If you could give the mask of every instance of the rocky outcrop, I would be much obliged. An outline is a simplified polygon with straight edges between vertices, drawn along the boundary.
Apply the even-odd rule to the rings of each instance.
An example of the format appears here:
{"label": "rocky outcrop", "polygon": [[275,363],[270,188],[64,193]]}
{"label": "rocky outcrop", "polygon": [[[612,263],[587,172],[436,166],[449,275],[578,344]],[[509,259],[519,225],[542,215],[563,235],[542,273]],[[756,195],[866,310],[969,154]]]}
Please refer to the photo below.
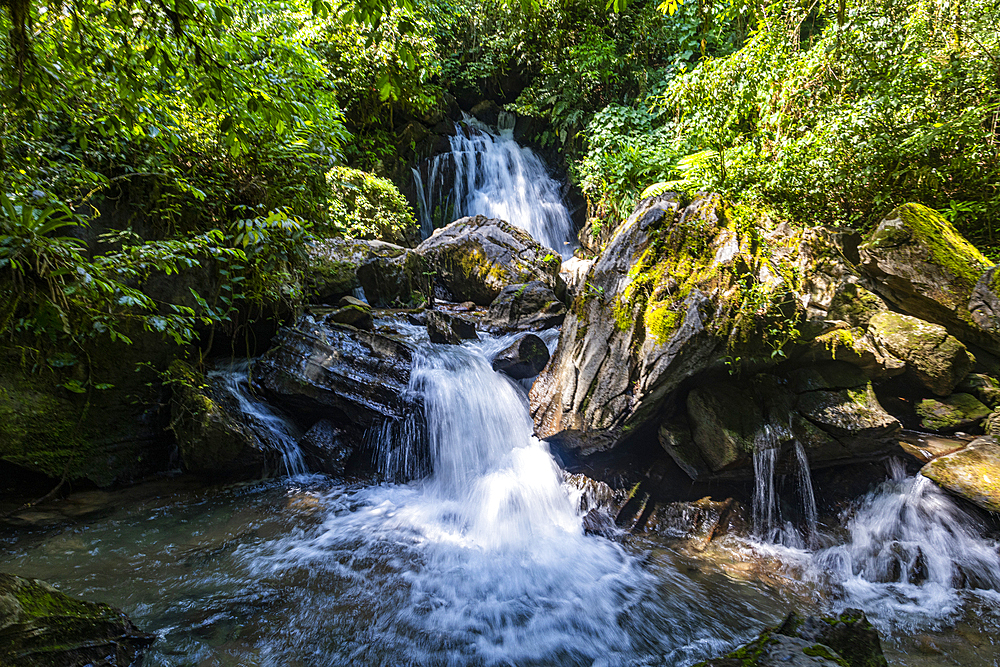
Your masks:
{"label": "rocky outcrop", "polygon": [[502,220],[480,216],[462,218],[436,231],[416,248],[416,252],[425,258],[434,274],[434,284],[448,296],[448,300],[457,302],[472,301],[481,306],[487,306],[509,285],[539,281],[550,287],[560,299],[565,295],[565,286],[559,274],[561,258],[539,244],[524,231]]}
{"label": "rocky outcrop", "polygon": [[868,329],[875,343],[892,355],[906,362],[908,371],[924,386],[939,396],[948,396],[968,374],[973,367],[973,360],[962,343],[954,337],[942,326],[929,323],[914,317],[888,312],[880,312],[871,318]]}
{"label": "rocky outcrop", "polygon": [[496,331],[526,330],[537,331],[558,326],[564,321],[567,311],[566,306],[558,298],[551,288],[538,280],[527,283],[505,287],[490,305],[488,321],[492,329]]}
{"label": "rocky outcrop", "polygon": [[276,468],[280,455],[270,449],[241,420],[225,401],[220,399],[206,377],[184,361],[177,360],[168,368],[167,383],[172,392],[170,429],[174,434],[184,468],[192,473],[243,479],[259,478]]}
{"label": "rocky outcrop", "polygon": [[778,628],[765,630],[753,641],[722,657],[699,663],[693,667],[776,667],[788,665],[806,667],[887,667],[888,663],[883,654],[878,633],[860,610],[848,609],[836,617],[801,617],[793,611]]}
{"label": "rocky outcrop", "polygon": [[932,460],[921,469],[921,474],[931,479],[950,492],[962,497],[987,510],[1000,513],[1000,445],[992,436],[985,436],[974,440],[963,448]]}
{"label": "rocky outcrop", "polygon": [[0,573],[0,664],[12,667],[32,667],[38,665],[53,667],[76,667],[80,665],[130,665],[136,660],[140,652],[155,641],[155,635],[141,632],[123,612],[109,605],[82,601],[64,594],[45,582]]}
{"label": "rocky outcrop", "polygon": [[397,256],[389,257],[374,257],[357,267],[358,280],[369,303],[377,307],[404,306],[413,306],[430,300],[431,290],[427,264],[423,257],[414,251],[407,249]]}
{"label": "rocky outcrop", "polygon": [[527,334],[519,338],[505,349],[499,352],[492,362],[492,370],[501,372],[514,379],[523,379],[536,376],[544,367],[550,357],[547,347],[542,339],[533,334]]}
{"label": "rocky outcrop", "polygon": [[955,336],[994,352],[1000,351],[1000,322],[996,316],[1000,302],[997,296],[996,271],[991,262],[957,232],[955,228],[937,212],[918,204],[908,203],[892,211],[873,231],[860,248],[861,269],[869,279],[871,288],[904,313],[944,326]]}
{"label": "rocky outcrop", "polygon": [[458,345],[464,340],[478,340],[478,334],[474,323],[456,315],[437,310],[425,311],[425,318],[429,339],[434,343]]}
{"label": "rocky outcrop", "polygon": [[277,403],[299,417],[302,423],[312,423],[322,418],[331,418],[331,408],[335,411],[337,424],[347,424],[362,432],[372,425],[387,419],[398,420],[413,412],[415,407],[407,391],[413,350],[409,344],[397,337],[357,330],[340,325],[320,324],[306,314],[292,327],[282,329],[272,349],[255,362],[251,369],[253,382]]}

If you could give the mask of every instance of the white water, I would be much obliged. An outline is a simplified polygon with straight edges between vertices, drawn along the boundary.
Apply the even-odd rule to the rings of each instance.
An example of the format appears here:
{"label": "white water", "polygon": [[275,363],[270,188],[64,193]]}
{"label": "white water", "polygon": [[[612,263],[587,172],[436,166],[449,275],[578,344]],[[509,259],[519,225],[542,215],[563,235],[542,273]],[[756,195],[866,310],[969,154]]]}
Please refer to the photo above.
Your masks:
{"label": "white water", "polygon": [[781,442],[791,436],[789,429],[767,423],[756,436],[753,460],[755,485],[752,501],[754,532],[757,538],[766,542],[799,549],[816,545],[818,516],[808,459],[804,448],[797,440],[793,442],[796,490],[801,518],[799,526],[783,518],[776,483],[776,466],[782,449]]}
{"label": "white water", "polygon": [[280,454],[283,471],[285,475],[302,475],[308,472],[298,441],[301,435],[290,421],[265,402],[254,396],[249,385],[248,376],[249,362],[236,362],[208,373],[209,378],[216,379],[217,386],[228,394],[241,414],[244,423],[262,443],[273,448]]}
{"label": "white water", "polygon": [[[435,156],[419,169],[413,169],[420,207],[422,234],[425,238],[432,233],[435,222],[446,223],[464,216],[480,214],[504,220],[527,231],[536,241],[567,258],[571,256],[575,244],[572,234],[572,222],[563,201],[560,186],[549,174],[543,162],[531,149],[519,146],[513,138],[513,116],[501,113],[499,130],[493,131],[467,115],[458,126],[456,134],[450,138],[451,152]],[[453,185],[449,192],[445,186],[445,174],[454,174]]]}

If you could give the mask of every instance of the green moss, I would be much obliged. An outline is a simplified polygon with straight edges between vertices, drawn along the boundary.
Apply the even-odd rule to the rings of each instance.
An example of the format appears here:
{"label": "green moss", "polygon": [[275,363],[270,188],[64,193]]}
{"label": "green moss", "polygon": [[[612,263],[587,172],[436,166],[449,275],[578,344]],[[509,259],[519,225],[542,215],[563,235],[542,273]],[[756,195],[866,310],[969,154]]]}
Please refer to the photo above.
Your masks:
{"label": "green moss", "polygon": [[669,305],[663,305],[653,306],[653,310],[647,310],[645,323],[646,322],[647,331],[659,341],[666,341],[679,327],[683,321],[683,314],[672,310]]}
{"label": "green moss", "polygon": [[843,667],[852,667],[849,663],[822,644],[817,644],[803,649],[803,654],[813,657],[821,657],[835,662]]}

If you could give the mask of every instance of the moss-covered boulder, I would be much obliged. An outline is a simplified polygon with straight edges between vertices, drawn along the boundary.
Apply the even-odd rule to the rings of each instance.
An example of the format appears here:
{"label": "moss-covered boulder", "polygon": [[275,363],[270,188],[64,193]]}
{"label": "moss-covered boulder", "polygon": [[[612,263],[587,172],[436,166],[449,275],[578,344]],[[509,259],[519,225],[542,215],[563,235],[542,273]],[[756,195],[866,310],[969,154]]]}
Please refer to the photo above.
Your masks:
{"label": "moss-covered boulder", "polygon": [[955,335],[994,351],[1000,351],[1000,323],[991,307],[991,303],[1000,309],[994,277],[993,264],[973,246],[939,213],[919,204],[909,203],[895,209],[874,229],[860,248],[861,269],[870,278],[873,289],[904,313],[945,326]]}
{"label": "moss-covered boulder", "polygon": [[990,409],[970,394],[962,393],[957,393],[938,399],[925,399],[919,402],[916,407],[916,412],[920,420],[921,428],[926,431],[944,432],[967,431],[983,421],[990,413]]}
{"label": "moss-covered boulder", "polygon": [[133,663],[142,649],[154,642],[155,636],[139,631],[123,612],[108,605],[83,601],[66,595],[43,581],[0,574],[0,664],[9,667],[68,667],[128,665]]}
{"label": "moss-covered boulder", "polygon": [[177,359],[168,369],[167,382],[172,392],[170,430],[174,433],[184,468],[193,473],[215,477],[250,479],[263,477],[270,471],[277,469],[280,455],[260,439],[256,433],[245,424],[241,415],[220,396],[219,388],[213,386],[207,378],[188,363]]}
{"label": "moss-covered boulder", "polygon": [[425,258],[434,274],[435,285],[443,290],[450,300],[460,302],[471,301],[481,306],[489,306],[505,287],[536,281],[544,283],[561,299],[565,298],[566,288],[560,275],[561,257],[553,251],[542,246],[526,232],[504,221],[479,215],[460,219],[436,231],[416,248],[416,252]]}
{"label": "moss-covered boulder", "polygon": [[1000,513],[1000,445],[991,435],[975,439],[965,447],[954,452],[937,458],[926,464],[921,470],[921,474],[931,479],[948,491],[966,499],[987,510]]}
{"label": "moss-covered boulder", "polygon": [[877,632],[861,611],[849,609],[834,617],[802,617],[792,612],[779,627],[763,631],[756,639],[724,656],[699,663],[693,667],[777,667],[786,665],[804,667],[887,667],[888,663],[882,651],[880,639]]}
{"label": "moss-covered boulder", "polygon": [[536,331],[558,326],[564,321],[567,311],[566,306],[546,284],[537,281],[505,287],[490,305],[488,324],[494,331],[529,330]]}
{"label": "moss-covered boulder", "polygon": [[[317,242],[308,247],[308,264],[306,282],[304,289],[306,300],[313,303],[324,303],[335,304],[343,296],[351,295],[353,291],[362,285],[358,275],[359,268],[369,262],[377,260],[393,260],[406,257],[408,253],[407,249],[400,246],[380,241],[352,239],[328,238]],[[401,264],[406,265],[405,259]]]}
{"label": "moss-covered boulder", "polygon": [[405,250],[402,254],[392,257],[374,257],[357,267],[357,277],[369,303],[377,307],[390,307],[395,306],[412,307],[430,300],[431,292],[430,273],[425,259],[414,250]]}
{"label": "moss-covered boulder", "polygon": [[875,342],[894,356],[906,362],[908,370],[926,387],[939,396],[946,396],[952,393],[957,385],[964,380],[973,367],[974,361],[964,345],[943,327],[914,317],[886,311],[874,315],[869,322],[869,330]]}

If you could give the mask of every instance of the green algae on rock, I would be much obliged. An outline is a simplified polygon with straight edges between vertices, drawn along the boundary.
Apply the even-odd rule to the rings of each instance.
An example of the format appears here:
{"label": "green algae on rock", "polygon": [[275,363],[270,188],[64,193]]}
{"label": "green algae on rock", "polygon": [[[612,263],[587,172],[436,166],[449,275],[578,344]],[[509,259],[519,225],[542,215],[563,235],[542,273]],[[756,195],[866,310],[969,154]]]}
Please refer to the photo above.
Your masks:
{"label": "green algae on rock", "polygon": [[921,474],[931,479],[950,492],[962,497],[987,510],[1000,513],[1000,445],[992,436],[985,436],[974,440],[963,448],[930,461],[921,470]]}
{"label": "green algae on rock", "polygon": [[83,601],[69,596],[42,581],[0,574],[0,664],[9,667],[75,667],[79,665],[130,665],[143,648],[154,642],[156,636],[140,632],[123,612],[108,605]]}
{"label": "green algae on rock", "polygon": [[990,414],[990,410],[972,395],[964,393],[957,393],[938,399],[924,399],[916,406],[916,413],[921,419],[921,428],[928,431],[950,432],[969,429],[984,419]]}

